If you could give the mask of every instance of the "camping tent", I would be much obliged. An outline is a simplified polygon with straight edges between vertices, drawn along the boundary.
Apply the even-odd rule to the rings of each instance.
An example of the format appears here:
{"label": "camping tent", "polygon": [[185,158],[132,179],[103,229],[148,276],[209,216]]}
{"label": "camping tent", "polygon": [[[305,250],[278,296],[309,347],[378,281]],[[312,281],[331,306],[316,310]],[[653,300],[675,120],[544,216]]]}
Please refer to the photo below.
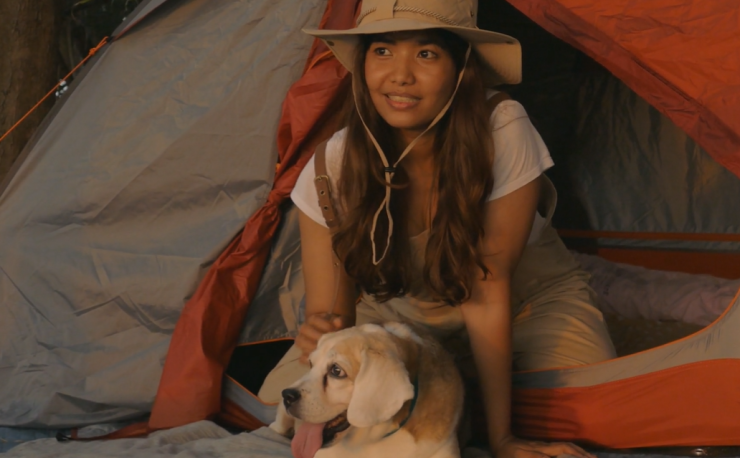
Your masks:
{"label": "camping tent", "polygon": [[[267,421],[274,407],[262,404],[250,393],[300,318],[301,283],[294,215],[285,201],[313,146],[333,129],[333,114],[347,75],[322,47],[300,34],[299,28],[320,23],[331,28],[349,27],[356,12],[356,1],[145,0],[50,115],[0,190],[0,314],[13,319],[0,321],[0,425],[62,427],[137,418],[152,412],[142,430],[171,427],[216,415],[233,424],[251,428]],[[502,2],[482,2],[479,23],[521,38],[525,54],[525,84],[511,91],[530,111],[561,168],[553,177],[562,191],[558,221],[578,236],[596,236],[603,254],[640,262],[638,254],[668,247],[660,255],[682,256],[692,248],[691,259],[730,260],[720,272],[731,277],[736,254],[717,250],[737,250],[737,212],[731,212],[740,168],[740,65],[737,9],[733,1],[690,1],[671,7],[671,1],[509,0],[524,16]],[[732,306],[720,320],[694,336],[666,347],[585,368],[515,374],[514,419],[518,433],[545,438],[584,440],[612,447],[736,443],[737,418],[726,407],[738,403],[729,387],[737,382],[737,347],[728,331],[738,319]],[[672,402],[680,389],[697,394],[691,404]],[[531,20],[573,47],[547,37]],[[595,70],[591,58],[619,79]]]}

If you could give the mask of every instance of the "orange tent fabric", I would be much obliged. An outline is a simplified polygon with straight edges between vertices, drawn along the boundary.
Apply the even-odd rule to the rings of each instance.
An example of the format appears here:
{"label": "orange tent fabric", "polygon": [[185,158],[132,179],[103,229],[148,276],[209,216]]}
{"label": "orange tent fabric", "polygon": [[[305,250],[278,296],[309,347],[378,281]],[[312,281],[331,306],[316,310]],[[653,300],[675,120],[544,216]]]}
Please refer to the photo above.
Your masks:
{"label": "orange tent fabric", "polygon": [[[542,388],[513,388],[512,393],[512,429],[518,436],[557,441],[576,441],[598,446],[619,449],[665,446],[732,446],[740,444],[740,419],[736,407],[740,402],[740,396],[736,388],[740,380],[740,361],[735,353],[736,347],[732,342],[717,344],[723,334],[736,327],[737,309],[740,298],[739,291],[725,312],[709,326],[700,332],[655,348],[617,359],[571,369],[597,373],[607,367],[629,362],[637,369],[638,374],[629,376],[617,372],[610,381],[586,386],[570,386]],[[698,361],[688,361],[657,370],[653,368],[657,360],[676,358],[680,360],[686,347],[700,347],[706,349],[714,345],[726,346],[728,350],[720,354],[709,351],[712,355]],[[567,372],[569,368],[522,372],[525,376],[539,372]]]}
{"label": "orange tent fabric", "polygon": [[513,5],[549,32],[583,52],[601,64],[693,138],[717,161],[736,175],[740,176],[740,13],[736,0],[692,0],[681,2],[670,0],[611,0],[605,1],[583,0],[507,0]]}
{"label": "orange tent fabric", "polygon": [[513,390],[513,424],[515,432],[520,436],[557,441],[575,441],[611,448],[636,448],[656,446],[726,446],[739,444],[740,419],[736,409],[726,407],[740,402],[736,388],[740,378],[740,360],[729,358],[697,362],[621,380],[587,387],[579,387]]}
{"label": "orange tent fabric", "polygon": [[[333,123],[324,121],[337,111],[334,106],[347,75],[346,70],[334,59],[321,59],[326,53],[323,43],[315,42],[309,57],[306,73],[291,87],[283,106],[283,113],[278,130],[278,145],[280,166],[276,174],[274,185],[263,207],[250,218],[241,234],[235,238],[214,263],[194,295],[184,308],[173,335],[149,424],[150,429],[170,428],[215,416],[221,410],[221,386],[223,373],[232,353],[250,303],[256,292],[264,265],[270,250],[270,242],[280,220],[280,205],[289,195],[301,170],[312,154],[315,145],[333,133]],[[356,2],[330,0],[320,25],[323,28],[350,28],[354,22]]]}

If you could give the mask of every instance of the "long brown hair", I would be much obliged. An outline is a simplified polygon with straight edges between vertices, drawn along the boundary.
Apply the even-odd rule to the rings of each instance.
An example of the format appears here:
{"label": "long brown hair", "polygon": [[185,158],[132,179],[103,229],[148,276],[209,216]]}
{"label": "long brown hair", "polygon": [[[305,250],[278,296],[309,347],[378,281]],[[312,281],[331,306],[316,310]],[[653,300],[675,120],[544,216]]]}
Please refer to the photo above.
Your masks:
{"label": "long brown hair", "polygon": [[[435,183],[438,200],[425,253],[423,280],[435,299],[450,304],[460,304],[469,298],[474,273],[489,273],[476,251],[483,234],[483,207],[493,187],[492,167],[493,148],[481,66],[475,53],[471,52],[460,86],[449,110],[436,126],[434,143],[435,155]],[[350,100],[347,115],[344,153],[338,192],[345,213],[333,241],[333,248],[343,261],[347,272],[365,291],[381,301],[409,293],[410,273],[412,268],[406,207],[408,176],[400,162],[393,180],[393,194],[390,207],[394,223],[394,230],[387,256],[376,266],[373,262],[370,234],[373,218],[385,195],[384,166],[356,111],[361,111],[368,127],[392,164],[401,153],[396,145],[393,129],[377,112],[370,97],[364,75],[365,54],[377,36],[364,36],[358,47],[354,64],[353,78],[358,78],[356,100]],[[442,30],[434,30],[440,46],[453,56],[458,74],[462,70],[468,44],[455,34]],[[378,253],[383,253],[388,232],[388,219],[381,212],[375,236]]]}

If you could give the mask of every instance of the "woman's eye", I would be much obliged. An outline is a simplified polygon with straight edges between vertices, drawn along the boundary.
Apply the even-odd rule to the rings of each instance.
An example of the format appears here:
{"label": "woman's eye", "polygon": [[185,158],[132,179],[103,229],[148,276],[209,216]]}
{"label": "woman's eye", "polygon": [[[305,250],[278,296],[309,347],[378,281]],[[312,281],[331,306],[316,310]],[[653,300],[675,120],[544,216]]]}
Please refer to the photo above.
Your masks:
{"label": "woman's eye", "polygon": [[374,49],[374,53],[377,55],[382,56],[386,56],[390,54],[388,48],[378,47]]}
{"label": "woman's eye", "polygon": [[329,371],[329,375],[335,378],[345,378],[346,374],[344,370],[339,366],[336,364],[334,364],[330,367]]}
{"label": "woman's eye", "polygon": [[424,50],[419,53],[419,56],[424,59],[430,59],[435,57],[438,55],[434,52],[429,50]]}

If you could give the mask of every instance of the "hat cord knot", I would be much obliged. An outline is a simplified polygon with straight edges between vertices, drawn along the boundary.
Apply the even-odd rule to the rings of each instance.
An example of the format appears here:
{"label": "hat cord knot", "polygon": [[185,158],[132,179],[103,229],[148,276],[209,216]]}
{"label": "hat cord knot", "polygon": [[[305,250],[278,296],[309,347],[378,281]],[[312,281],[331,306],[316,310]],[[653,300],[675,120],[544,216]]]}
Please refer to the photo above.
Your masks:
{"label": "hat cord knot", "polygon": [[[452,26],[460,26],[460,24],[438,13],[417,7],[405,6],[393,6],[393,12],[409,12],[416,13],[435,18],[441,22],[445,23]],[[360,24],[365,17],[373,12],[377,11],[377,7],[371,7],[361,13],[357,20],[357,24]]]}

